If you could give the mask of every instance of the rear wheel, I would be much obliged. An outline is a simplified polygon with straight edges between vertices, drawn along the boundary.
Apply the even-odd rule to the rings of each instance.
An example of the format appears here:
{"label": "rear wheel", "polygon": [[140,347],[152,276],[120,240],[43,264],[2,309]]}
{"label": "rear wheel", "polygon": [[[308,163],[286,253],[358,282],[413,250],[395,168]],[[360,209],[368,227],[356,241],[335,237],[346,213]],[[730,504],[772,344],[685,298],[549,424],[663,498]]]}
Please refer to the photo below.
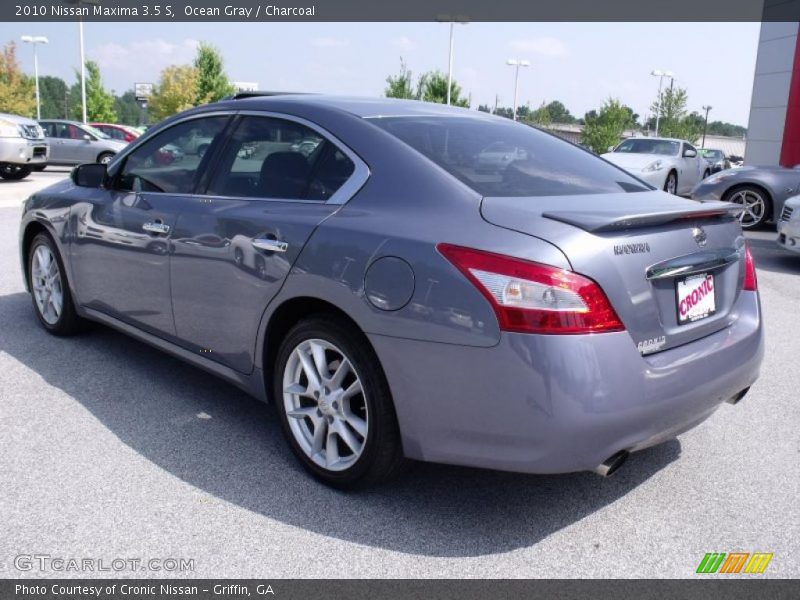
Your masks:
{"label": "rear wheel", "polygon": [[61,336],[72,335],[83,329],[84,321],[77,315],[67,281],[64,267],[54,242],[48,234],[40,233],[34,237],[28,252],[28,273],[34,310],[42,326],[50,333]]}
{"label": "rear wheel", "polygon": [[108,152],[104,152],[99,155],[97,159],[97,162],[101,164],[107,164],[112,160],[115,155],[114,153]]}
{"label": "rear wheel", "polygon": [[743,229],[753,229],[759,227],[768,219],[770,210],[770,201],[766,193],[762,190],[754,186],[742,186],[728,191],[723,197],[723,200],[735,203],[741,205],[743,209],[739,214],[739,219]]}
{"label": "rear wheel", "polygon": [[677,194],[677,175],[675,171],[670,171],[665,182],[663,190],[671,194]]}
{"label": "rear wheel", "polygon": [[2,163],[0,166],[0,177],[7,180],[20,180],[30,175],[32,170],[30,166],[7,163]]}
{"label": "rear wheel", "polygon": [[371,485],[390,478],[398,472],[404,463],[399,432],[390,391],[377,358],[361,334],[346,322],[335,317],[319,315],[303,320],[291,329],[282,343],[277,354],[274,373],[274,397],[284,433],[294,453],[306,469],[326,484],[341,488],[353,488]]}

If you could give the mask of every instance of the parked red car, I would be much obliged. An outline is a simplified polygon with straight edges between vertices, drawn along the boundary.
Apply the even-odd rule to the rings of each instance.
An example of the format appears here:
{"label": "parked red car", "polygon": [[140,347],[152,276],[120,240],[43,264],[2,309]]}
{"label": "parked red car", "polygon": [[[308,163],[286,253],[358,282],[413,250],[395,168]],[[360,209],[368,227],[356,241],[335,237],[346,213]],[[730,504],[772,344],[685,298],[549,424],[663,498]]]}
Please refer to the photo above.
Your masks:
{"label": "parked red car", "polygon": [[122,141],[128,143],[139,137],[140,133],[134,129],[124,125],[104,123],[91,123],[91,126],[101,131],[113,139]]}

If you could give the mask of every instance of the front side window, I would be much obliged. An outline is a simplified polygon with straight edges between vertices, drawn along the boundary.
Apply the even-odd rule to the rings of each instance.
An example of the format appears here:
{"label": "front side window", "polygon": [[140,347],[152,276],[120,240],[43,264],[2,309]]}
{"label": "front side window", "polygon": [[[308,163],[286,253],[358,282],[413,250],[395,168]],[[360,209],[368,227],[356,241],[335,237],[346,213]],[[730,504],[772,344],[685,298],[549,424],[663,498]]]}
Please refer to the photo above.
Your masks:
{"label": "front side window", "polygon": [[273,199],[302,200],[328,200],[352,174],[355,168],[353,162],[333,144],[315,131],[299,123],[270,117],[244,116],[224,149],[217,172],[212,179],[207,194],[212,195],[234,197],[259,197]]}
{"label": "front side window", "polygon": [[647,191],[648,187],[622,170],[571,144],[534,128],[506,120],[470,117],[409,116],[370,118],[370,122],[392,134],[419,152],[477,192],[485,196],[534,196],[596,194],[618,192]]}
{"label": "front side window", "polygon": [[157,134],[138,147],[126,157],[121,171],[116,178],[114,187],[119,190],[132,191],[178,193],[192,193],[204,170],[207,161],[203,160],[208,149],[218,142],[228,118],[227,116],[215,116],[185,121]]}

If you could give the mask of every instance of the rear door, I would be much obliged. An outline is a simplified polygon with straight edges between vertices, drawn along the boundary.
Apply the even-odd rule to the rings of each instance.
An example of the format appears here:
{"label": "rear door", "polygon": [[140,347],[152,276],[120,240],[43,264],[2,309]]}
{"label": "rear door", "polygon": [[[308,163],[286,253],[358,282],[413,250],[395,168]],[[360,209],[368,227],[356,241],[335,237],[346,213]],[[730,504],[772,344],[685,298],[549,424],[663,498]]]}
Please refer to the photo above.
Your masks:
{"label": "rear door", "polygon": [[183,206],[174,232],[171,268],[171,290],[177,336],[187,348],[244,373],[252,371],[256,334],[261,318],[269,302],[278,292],[295,261],[317,225],[336,211],[349,192],[347,183],[364,174],[365,168],[358,158],[338,142],[308,124],[285,118],[249,114],[240,116],[224,149],[213,157],[215,165],[204,194],[195,196]]}

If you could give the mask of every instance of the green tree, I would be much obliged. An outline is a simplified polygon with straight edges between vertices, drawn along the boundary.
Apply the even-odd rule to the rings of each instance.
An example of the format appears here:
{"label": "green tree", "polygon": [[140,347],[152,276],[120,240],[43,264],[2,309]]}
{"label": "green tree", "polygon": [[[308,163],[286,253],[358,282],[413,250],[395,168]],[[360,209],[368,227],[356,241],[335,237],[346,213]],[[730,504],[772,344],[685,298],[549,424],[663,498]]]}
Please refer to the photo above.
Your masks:
{"label": "green tree", "polygon": [[477,109],[478,111],[486,113],[491,113],[492,111],[489,105],[484,104],[480,104]]}
{"label": "green tree", "polygon": [[193,66],[185,65],[178,66],[173,65],[164,69],[161,73],[159,82],[155,87],[149,102],[150,113],[155,120],[161,120],[182,111],[194,106],[197,96],[198,72]]}
{"label": "green tree", "polygon": [[584,130],[581,139],[582,144],[598,154],[607,152],[609,147],[618,144],[625,129],[634,126],[630,112],[618,99],[608,98],[598,112],[592,111],[586,113]]}
{"label": "green tree", "polygon": [[117,114],[119,123],[130,125],[138,125],[142,123],[142,115],[143,111],[138,101],[133,90],[128,90],[120,96],[115,97],[114,102],[114,108]]}
{"label": "green tree", "polygon": [[568,124],[575,123],[576,119],[565,106],[561,101],[552,101],[545,106],[548,115],[553,123],[561,123]]}
{"label": "green tree", "polygon": [[48,76],[41,76],[39,79],[41,110],[42,118],[69,118],[69,89],[64,80],[58,77]]}
{"label": "green tree", "polygon": [[[86,72],[86,113],[88,122],[116,122],[117,116],[114,110],[114,96],[104,89],[99,67],[95,61],[87,60],[85,64]],[[76,83],[72,86],[69,96],[72,102],[72,112],[75,119],[82,120],[82,106],[80,80],[80,73],[76,71]]]}
{"label": "green tree", "polygon": [[200,43],[194,63],[194,67],[197,72],[197,80],[194,104],[198,105],[217,101],[231,94],[235,91],[225,72],[223,59],[217,48],[207,43]]}
{"label": "green tree", "polygon": [[692,141],[696,140],[702,133],[702,118],[698,119],[687,114],[688,95],[685,88],[668,88],[662,93],[661,102],[654,102],[651,108],[652,112],[660,115],[658,135],[665,137],[670,137]]}
{"label": "green tree", "polygon": [[417,91],[414,88],[412,77],[412,73],[408,68],[402,57],[400,59],[400,71],[398,75],[394,76],[390,76],[386,78],[387,86],[384,91],[385,97],[389,98],[412,99],[418,99]]}
{"label": "green tree", "polygon": [[520,119],[540,127],[546,127],[555,121],[554,120],[549,110],[549,105],[543,104],[536,110],[532,111],[527,115],[520,115]]}
{"label": "green tree", "polygon": [[731,137],[744,137],[748,131],[745,127],[726,122],[718,121],[713,121],[708,123],[708,129],[707,133],[710,135],[717,135]]}
{"label": "green tree", "polygon": [[[418,84],[417,97],[423,101],[437,103],[445,104],[447,100],[447,76],[438,70],[426,73],[420,77]],[[451,106],[469,107],[469,98],[461,97],[462,90],[454,78],[450,85]]]}
{"label": "green tree", "polygon": [[0,51],[0,112],[4,112],[24,116],[31,117],[35,115],[36,104],[35,97],[35,84],[33,79],[22,73],[16,55],[16,45],[11,41]]}

